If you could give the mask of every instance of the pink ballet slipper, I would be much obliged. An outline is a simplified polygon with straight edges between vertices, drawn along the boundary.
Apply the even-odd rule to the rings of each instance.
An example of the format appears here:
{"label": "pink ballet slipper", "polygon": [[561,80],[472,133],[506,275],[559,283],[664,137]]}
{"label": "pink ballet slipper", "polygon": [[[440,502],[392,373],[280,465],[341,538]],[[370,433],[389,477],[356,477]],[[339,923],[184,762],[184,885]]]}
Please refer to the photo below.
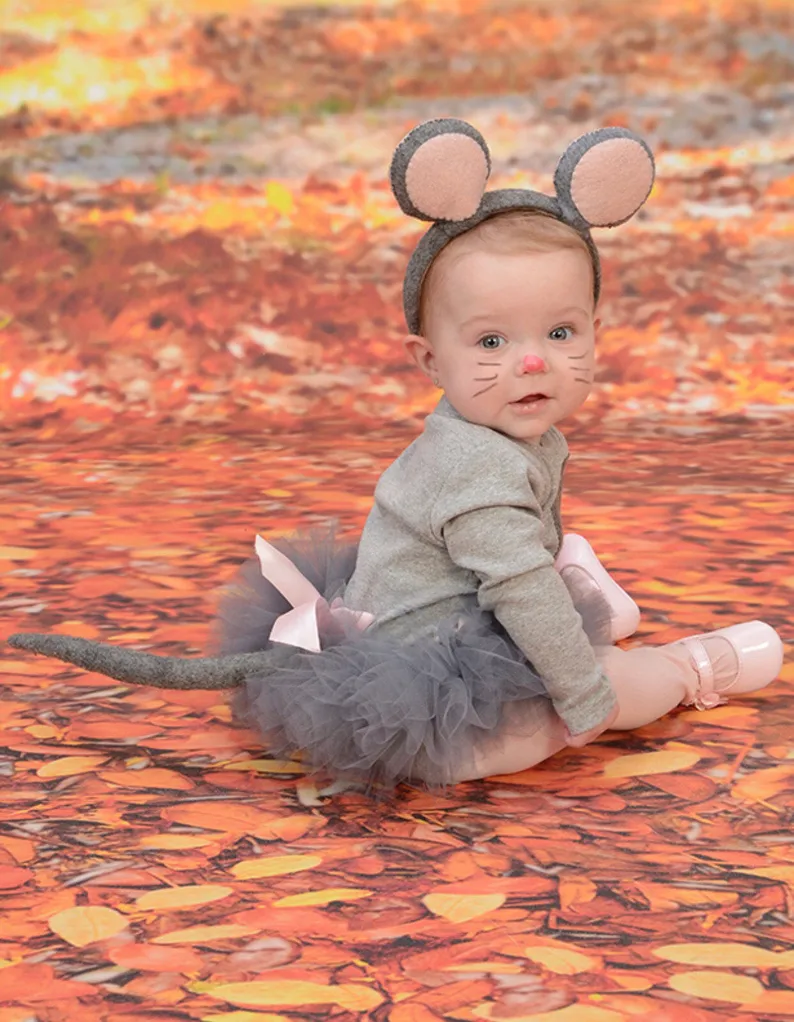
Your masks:
{"label": "pink ballet slipper", "polygon": [[601,563],[587,540],[579,534],[565,534],[554,568],[562,575],[568,570],[576,570],[580,577],[584,575],[589,586],[602,594],[609,606],[612,618],[610,638],[613,643],[634,634],[640,622],[640,611],[636,603],[611,577]]}
{"label": "pink ballet slipper", "polygon": [[[729,691],[735,694],[749,693],[765,687],[777,678],[783,662],[784,647],[780,637],[770,625],[760,621],[751,621],[683,639],[670,645],[684,647],[697,673],[698,685],[683,705],[693,705],[700,710],[709,709],[728,701],[723,696]],[[727,673],[730,679],[727,683],[715,677],[715,668],[720,657],[718,651],[710,656],[702,640],[721,636],[729,643],[738,664]]]}

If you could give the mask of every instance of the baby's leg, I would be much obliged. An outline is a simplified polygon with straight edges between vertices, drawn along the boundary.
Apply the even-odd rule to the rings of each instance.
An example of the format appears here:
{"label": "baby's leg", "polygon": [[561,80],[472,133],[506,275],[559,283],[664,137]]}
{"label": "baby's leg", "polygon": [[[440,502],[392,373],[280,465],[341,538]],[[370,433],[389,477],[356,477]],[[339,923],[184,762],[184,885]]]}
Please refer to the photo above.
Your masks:
{"label": "baby's leg", "polygon": [[[626,650],[607,645],[596,647],[595,652],[615,691],[619,709],[618,717],[610,726],[618,731],[637,728],[659,719],[683,702],[703,707],[717,705],[722,692],[748,693],[764,687],[777,677],[783,658],[783,645],[770,625],[755,621],[658,647],[642,647]],[[498,734],[483,742],[475,752],[473,767],[461,780],[523,770],[536,765],[566,746],[564,729],[549,700],[540,698],[505,704]],[[709,663],[696,663],[703,655]]]}
{"label": "baby's leg", "polygon": [[[660,647],[641,647],[626,651],[614,646],[597,647],[596,653],[615,690],[619,706],[619,715],[612,728],[622,730],[636,728],[661,718],[692,694],[697,684],[697,675],[685,649],[671,645]],[[460,781],[518,772],[537,765],[566,747],[563,725],[548,699],[538,698],[504,704],[504,717],[497,736],[491,737],[476,750],[471,768],[455,779]]]}
{"label": "baby's leg", "polygon": [[516,773],[537,765],[566,747],[563,724],[555,712],[550,700],[543,696],[504,704],[502,720],[497,734],[486,738],[474,751],[471,766],[465,769],[455,780],[460,781],[477,779],[495,775]]}
{"label": "baby's leg", "polygon": [[697,674],[686,652],[681,646],[670,645],[657,647],[639,647],[629,650],[608,646],[596,648],[595,652],[614,689],[619,707],[619,717],[610,727],[620,730],[637,728],[659,719],[676,707],[697,688]]}

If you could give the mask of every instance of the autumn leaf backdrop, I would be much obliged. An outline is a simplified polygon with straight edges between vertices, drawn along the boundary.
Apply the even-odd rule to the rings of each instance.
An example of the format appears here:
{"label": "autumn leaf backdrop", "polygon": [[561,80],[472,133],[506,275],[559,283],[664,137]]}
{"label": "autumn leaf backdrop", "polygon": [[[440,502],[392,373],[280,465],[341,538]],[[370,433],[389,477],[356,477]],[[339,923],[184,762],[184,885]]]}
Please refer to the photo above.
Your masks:
{"label": "autumn leaf backdrop", "polygon": [[[250,550],[253,537],[338,519],[345,533],[360,530],[378,474],[417,432],[436,395],[402,355],[400,292],[404,264],[421,228],[398,212],[385,179],[392,148],[406,130],[428,115],[461,115],[481,128],[493,151],[493,184],[550,189],[555,161],[575,135],[604,124],[628,125],[650,141],[660,176],[645,211],[617,233],[599,233],[605,276],[597,391],[571,426],[566,527],[584,533],[644,611],[639,638],[655,642],[753,617],[768,619],[790,643],[794,583],[791,257],[794,184],[794,38],[790,0],[524,0],[298,5],[227,0],[130,0],[69,4],[54,0],[1,0],[0,34],[0,632],[49,629],[162,652],[194,655],[205,645],[216,591]],[[713,1022],[794,1017],[792,657],[769,690],[706,713],[684,710],[631,735],[610,735],[526,773],[431,794],[405,789],[383,800],[309,774],[302,762],[277,761],[230,721],[229,707],[217,693],[174,694],[127,687],[2,647],[0,1022],[288,1022],[326,1017],[396,1022],[527,1020],[534,1022]]]}

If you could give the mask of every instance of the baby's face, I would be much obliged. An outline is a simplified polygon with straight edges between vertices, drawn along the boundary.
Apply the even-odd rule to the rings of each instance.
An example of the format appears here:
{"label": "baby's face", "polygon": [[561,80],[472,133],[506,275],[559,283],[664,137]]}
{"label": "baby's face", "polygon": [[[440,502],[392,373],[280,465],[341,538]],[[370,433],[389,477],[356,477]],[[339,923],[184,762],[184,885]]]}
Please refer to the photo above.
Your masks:
{"label": "baby's face", "polygon": [[508,255],[475,249],[452,257],[435,284],[427,320],[426,342],[432,351],[427,365],[455,409],[469,421],[493,428],[521,441],[534,439],[581,407],[593,387],[595,324],[591,266],[587,254],[577,249],[561,249]]}

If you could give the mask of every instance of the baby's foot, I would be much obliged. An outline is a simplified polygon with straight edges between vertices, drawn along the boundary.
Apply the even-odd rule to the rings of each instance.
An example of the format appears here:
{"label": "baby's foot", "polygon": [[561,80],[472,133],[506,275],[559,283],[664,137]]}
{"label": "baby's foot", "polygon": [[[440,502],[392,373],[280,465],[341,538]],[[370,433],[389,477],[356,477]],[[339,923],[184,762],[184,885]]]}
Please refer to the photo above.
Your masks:
{"label": "baby's foot", "polygon": [[684,703],[702,710],[710,708],[725,702],[724,694],[730,691],[736,694],[747,693],[761,689],[777,678],[783,662],[783,644],[773,628],[762,621],[753,621],[686,638],[670,645],[685,650],[695,674],[695,680]]}
{"label": "baby's foot", "polygon": [[555,567],[574,593],[586,594],[594,591],[600,593],[608,604],[611,617],[609,638],[612,644],[635,633],[640,621],[639,607],[608,573],[585,538],[576,534],[566,534],[555,562]]}

